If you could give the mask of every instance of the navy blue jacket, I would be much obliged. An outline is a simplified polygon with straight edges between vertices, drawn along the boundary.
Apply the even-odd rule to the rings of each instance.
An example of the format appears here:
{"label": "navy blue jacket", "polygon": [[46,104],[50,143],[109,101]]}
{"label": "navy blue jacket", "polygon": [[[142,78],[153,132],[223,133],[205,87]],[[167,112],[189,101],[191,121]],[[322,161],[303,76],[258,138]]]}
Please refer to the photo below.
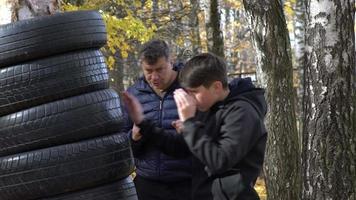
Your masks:
{"label": "navy blue jacket", "polygon": [[[155,180],[163,182],[171,182],[187,180],[191,179],[192,175],[191,160],[191,156],[188,155],[183,158],[179,159],[168,156],[161,151],[155,144],[155,141],[143,136],[140,140],[136,142],[131,139],[131,147],[135,158],[136,170],[137,175],[151,180]],[[142,76],[133,86],[129,87],[127,91],[135,96],[139,100],[143,107],[145,118],[153,122],[156,126],[164,129],[169,134],[177,134],[173,126],[171,125],[172,121],[179,119],[176,106],[173,97],[173,93],[175,89],[180,88],[180,86],[177,80],[170,86],[163,98],[156,94]],[[124,108],[124,113],[126,116],[125,131],[129,134],[130,139],[131,137],[131,131],[133,124],[127,115],[127,114]],[[189,150],[185,143],[176,148]]]}

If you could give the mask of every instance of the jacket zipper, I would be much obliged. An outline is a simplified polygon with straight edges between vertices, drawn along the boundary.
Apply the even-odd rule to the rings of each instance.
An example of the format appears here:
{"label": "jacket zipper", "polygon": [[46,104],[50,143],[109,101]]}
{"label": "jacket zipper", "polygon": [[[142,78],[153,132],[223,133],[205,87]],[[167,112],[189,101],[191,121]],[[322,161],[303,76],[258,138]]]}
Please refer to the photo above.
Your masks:
{"label": "jacket zipper", "polygon": [[[162,119],[162,117],[163,113],[162,115],[163,100],[164,97],[160,97],[159,112],[159,123],[162,128],[163,128]],[[161,174],[161,169],[160,171],[161,167],[160,169],[161,163],[161,153],[157,154],[159,155],[158,162],[158,176],[160,180]]]}
{"label": "jacket zipper", "polygon": [[[159,95],[156,93],[155,93],[159,99],[160,100],[159,105],[159,125],[160,125],[162,129],[163,127],[162,120],[162,116],[163,106],[164,100],[167,96],[169,93],[169,91],[167,91],[163,96],[163,97]],[[161,153],[159,153],[158,162],[158,175],[160,181],[161,173],[160,167],[161,163]]]}
{"label": "jacket zipper", "polygon": [[159,124],[163,129],[162,125],[163,126],[162,122],[162,118],[163,106],[163,98],[160,98],[159,111]]}

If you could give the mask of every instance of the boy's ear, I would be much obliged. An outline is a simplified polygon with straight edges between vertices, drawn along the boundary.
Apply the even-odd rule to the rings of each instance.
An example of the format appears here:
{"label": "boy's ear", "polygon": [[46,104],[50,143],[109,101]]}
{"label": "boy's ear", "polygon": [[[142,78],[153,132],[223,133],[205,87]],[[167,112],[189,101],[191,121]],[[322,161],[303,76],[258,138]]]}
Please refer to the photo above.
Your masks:
{"label": "boy's ear", "polygon": [[223,88],[222,82],[220,81],[214,81],[213,84],[213,88],[216,90],[222,90]]}

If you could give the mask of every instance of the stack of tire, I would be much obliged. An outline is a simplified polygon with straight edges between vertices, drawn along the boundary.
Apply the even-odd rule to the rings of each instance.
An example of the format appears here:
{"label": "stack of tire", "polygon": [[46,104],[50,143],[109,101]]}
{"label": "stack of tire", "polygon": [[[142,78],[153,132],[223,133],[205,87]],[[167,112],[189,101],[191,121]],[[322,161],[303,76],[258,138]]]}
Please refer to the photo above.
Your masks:
{"label": "stack of tire", "polygon": [[43,16],[0,26],[0,200],[30,200],[34,199],[59,200],[106,200],[137,199],[136,192],[130,176],[134,168],[131,149],[127,138],[120,131],[123,120],[119,96],[115,91],[109,89],[107,68],[102,54],[99,50],[106,42],[106,29],[100,14],[94,11],[80,11],[63,13],[50,16]]}

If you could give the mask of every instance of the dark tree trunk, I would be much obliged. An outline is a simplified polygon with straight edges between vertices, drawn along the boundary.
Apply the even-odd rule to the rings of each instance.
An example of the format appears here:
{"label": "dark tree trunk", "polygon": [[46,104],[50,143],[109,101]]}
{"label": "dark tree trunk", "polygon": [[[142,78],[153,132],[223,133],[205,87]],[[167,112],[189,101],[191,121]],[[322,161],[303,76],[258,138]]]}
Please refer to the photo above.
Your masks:
{"label": "dark tree trunk", "polygon": [[152,20],[154,24],[158,25],[159,20],[158,19],[159,6],[158,4],[159,0],[152,0],[153,5],[152,6]]}
{"label": "dark tree trunk", "polygon": [[120,94],[122,90],[123,92],[124,90],[124,76],[123,78],[124,72],[124,61],[122,58],[120,50],[118,49],[115,54],[114,56],[115,60],[115,64],[113,69],[109,71],[110,79],[110,87]]}
{"label": "dark tree trunk", "polygon": [[306,40],[307,62],[304,70],[305,76],[305,84],[303,108],[304,108],[303,147],[303,199],[324,200],[356,200],[356,142],[355,138],[356,132],[355,92],[356,88],[354,22],[355,0],[342,0],[314,1],[306,0],[307,22]]}
{"label": "dark tree trunk", "polygon": [[295,107],[293,87],[293,71],[291,59],[291,53],[289,37],[282,5],[280,1],[268,0],[244,0],[244,4],[250,23],[255,48],[257,52],[257,62],[258,79],[263,86],[266,86],[266,95],[269,108],[266,121],[268,130],[268,138],[266,151],[265,166],[267,197],[272,200],[300,200],[300,194],[301,183],[300,174],[300,154],[298,142],[298,135],[296,125]]}
{"label": "dark tree trunk", "polygon": [[220,16],[218,0],[210,0],[209,21],[206,26],[207,26],[207,35],[208,51],[213,53],[221,57],[224,57],[224,44],[222,32],[220,26]]}
{"label": "dark tree trunk", "polygon": [[200,7],[199,4],[199,0],[190,0],[191,5],[190,22],[190,31],[191,39],[193,54],[195,55],[201,52],[201,45],[200,34],[198,16],[199,11]]}
{"label": "dark tree trunk", "polygon": [[[124,82],[122,83],[126,84],[123,86],[127,87],[133,85],[136,80],[138,79],[142,72],[141,68],[142,67],[138,65],[138,55],[133,52],[129,52],[128,57],[126,60],[124,74]],[[136,47],[137,50],[139,48],[137,44]]]}

